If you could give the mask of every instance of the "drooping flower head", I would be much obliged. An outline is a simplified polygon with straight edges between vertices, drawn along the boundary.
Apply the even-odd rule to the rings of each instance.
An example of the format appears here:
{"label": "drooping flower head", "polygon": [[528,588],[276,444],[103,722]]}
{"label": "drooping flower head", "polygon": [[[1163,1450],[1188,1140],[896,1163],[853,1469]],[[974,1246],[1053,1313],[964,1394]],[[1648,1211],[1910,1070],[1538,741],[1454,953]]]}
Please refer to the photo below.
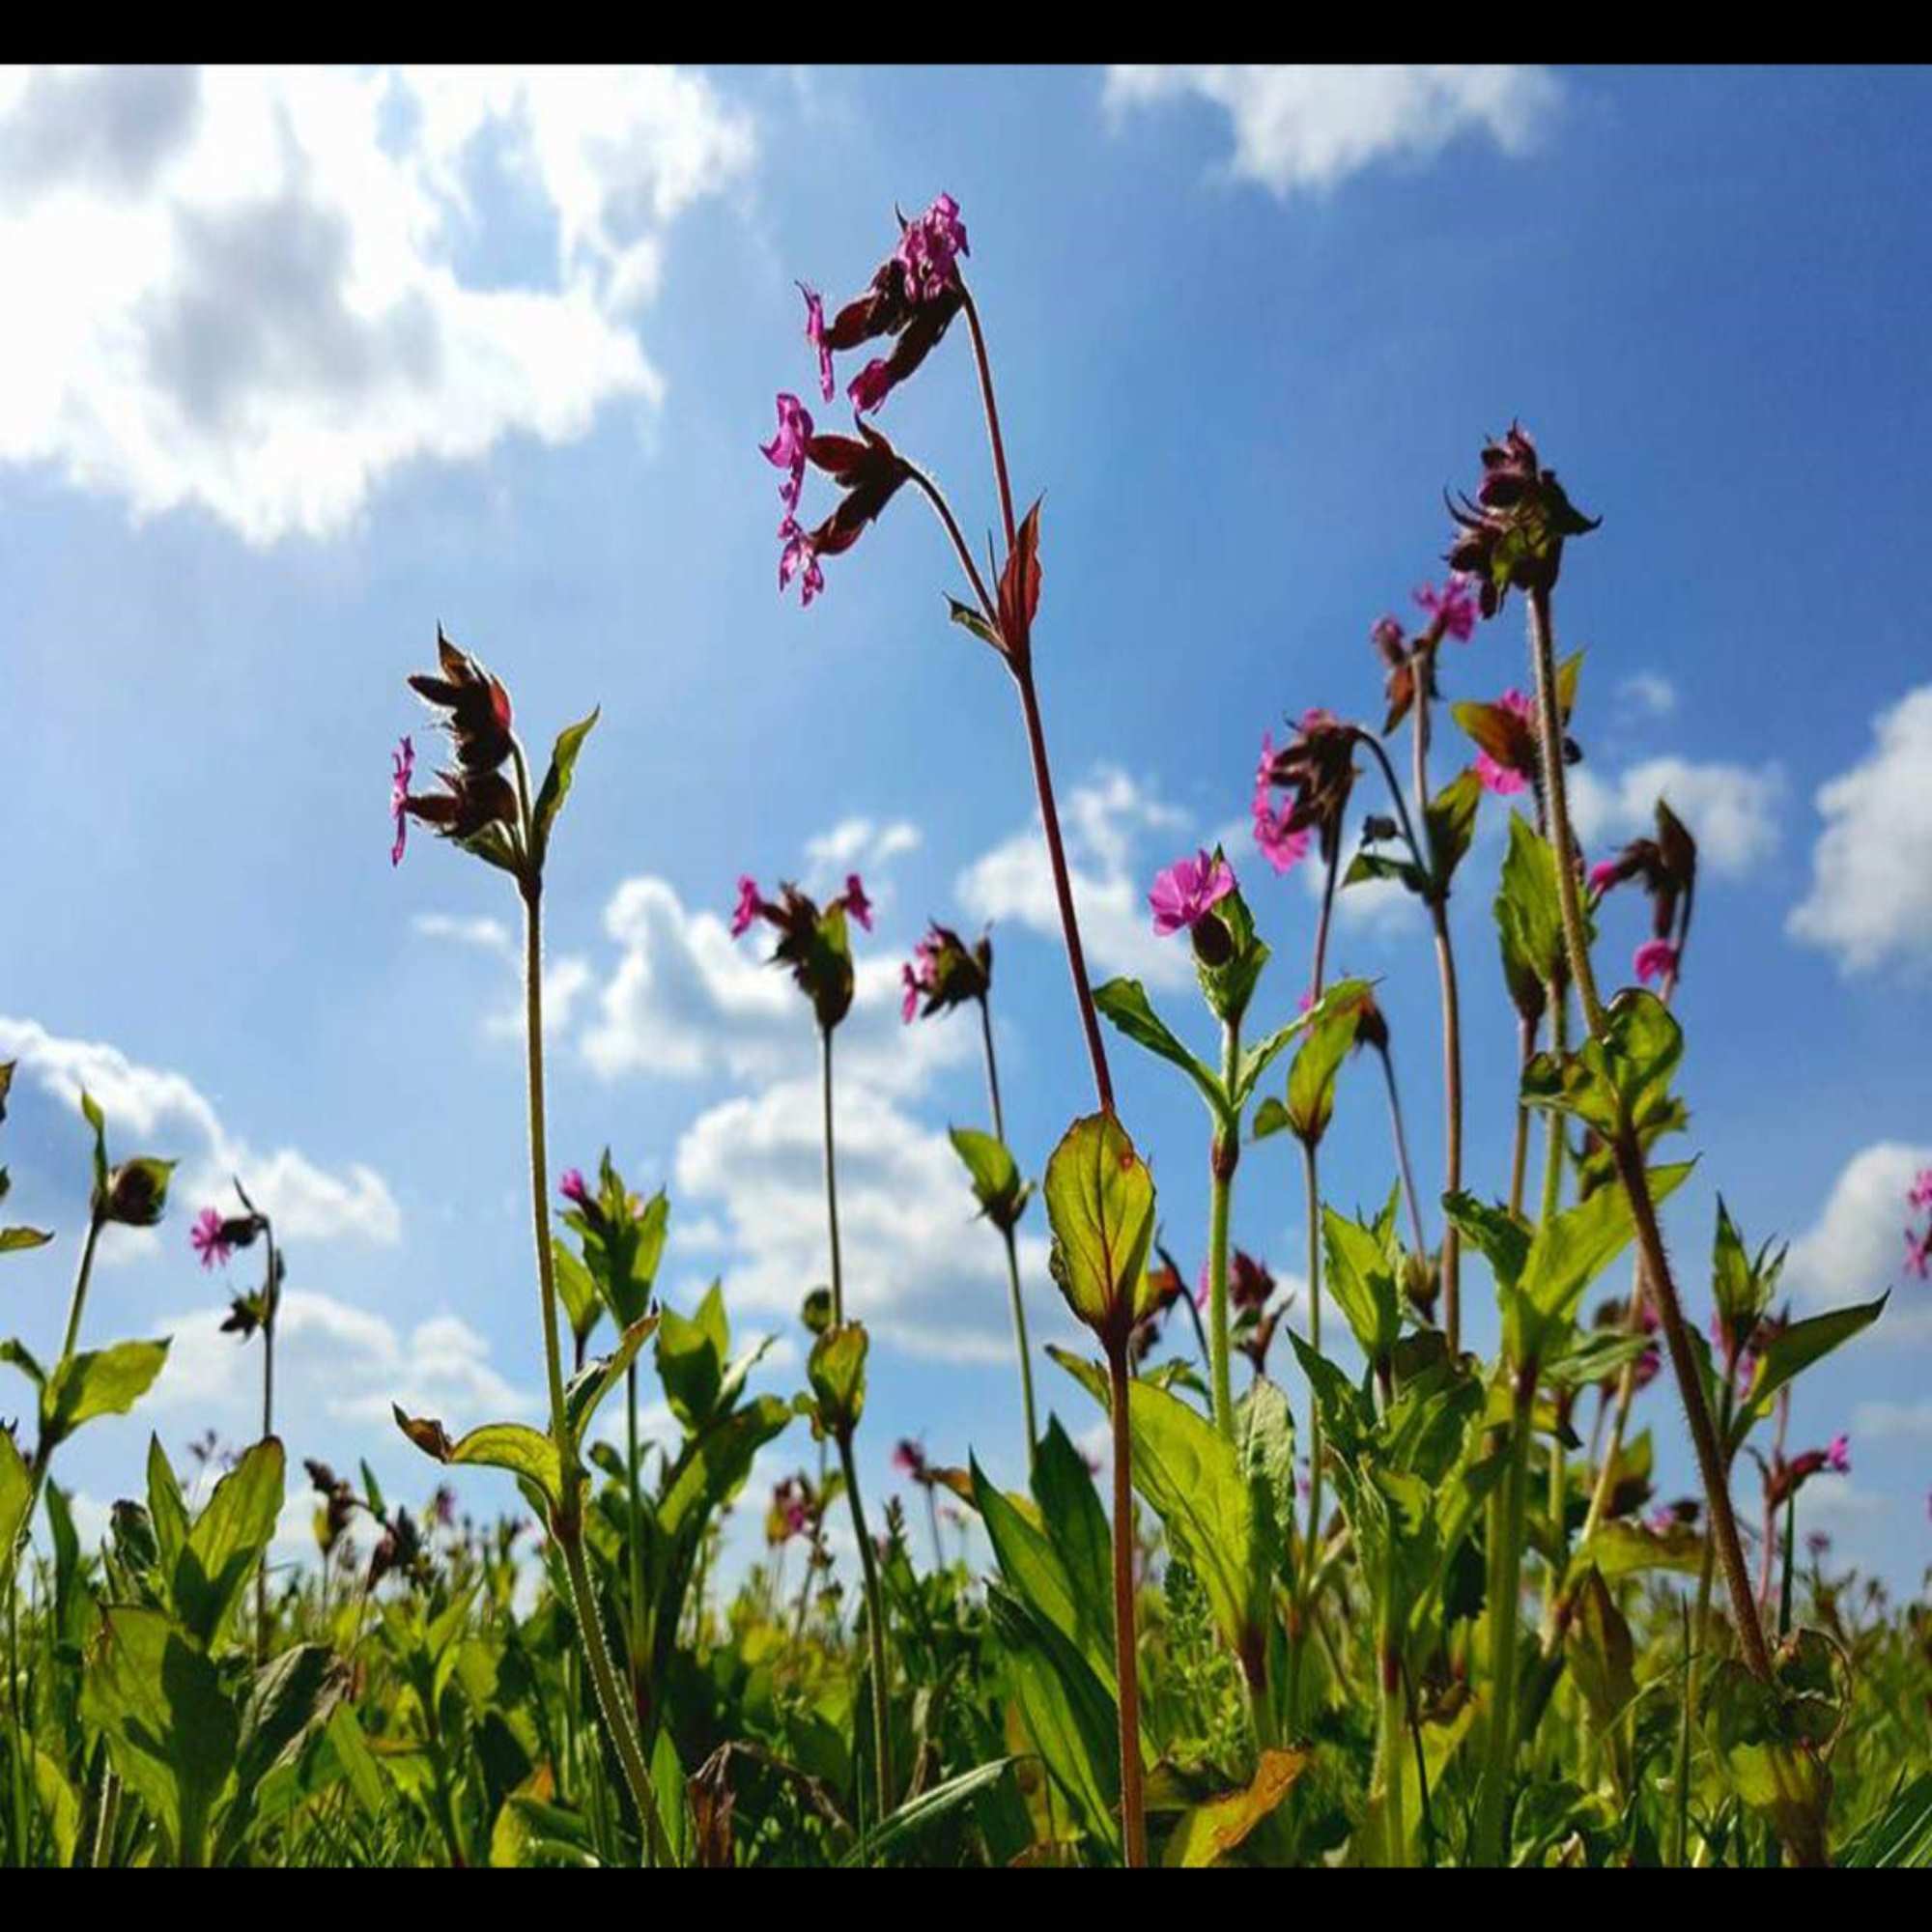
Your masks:
{"label": "drooping flower head", "polygon": [[[1352,755],[1360,728],[1319,707],[1304,712],[1293,739],[1273,756],[1264,774],[1266,786],[1291,792],[1289,804],[1272,821],[1279,838],[1312,830],[1319,834],[1324,862],[1339,850],[1343,822],[1357,772]],[[1264,787],[1258,781],[1257,805]]]}
{"label": "drooping flower head", "polygon": [[1826,1467],[1833,1473],[1849,1474],[1851,1469],[1848,1434],[1840,1433],[1833,1437],[1827,1452]]}
{"label": "drooping flower head", "polygon": [[1275,756],[1272,732],[1264,732],[1251,805],[1255,842],[1276,874],[1285,874],[1305,856],[1313,838],[1308,828],[1288,829],[1289,807],[1277,811],[1272,803],[1272,772]]}
{"label": "drooping flower head", "polygon": [[218,1264],[225,1266],[231,1258],[233,1243],[223,1236],[224,1219],[217,1208],[210,1207],[201,1211],[190,1232],[190,1242],[206,1270]]}
{"label": "drooping flower head", "polygon": [[805,299],[807,314],[805,337],[817,356],[820,390],[823,401],[831,402],[836,388],[832,354],[825,340],[825,321],[822,299],[816,291],[800,281],[798,286]]}
{"label": "drooping flower head", "polygon": [[892,1459],[894,1468],[916,1483],[928,1486],[931,1482],[926,1457],[921,1444],[910,1438],[900,1438],[896,1444]]}
{"label": "drooping flower head", "polygon": [[933,922],[916,947],[912,960],[901,967],[902,1019],[908,1024],[917,1016],[928,1017],[974,1000],[984,1000],[990,989],[992,952],[989,937],[982,935],[970,949],[956,931]]}
{"label": "drooping flower head", "polygon": [[503,685],[477,661],[452,643],[438,627],[439,672],[410,675],[409,684],[430,707],[444,714],[438,722],[449,737],[455,755],[455,768],[438,772],[442,791],[425,796],[405,796],[401,809],[443,837],[462,842],[517,821],[517,796],[501,770],[513,752],[511,701]]}
{"label": "drooping flower head", "polygon": [[393,822],[392,867],[397,866],[404,855],[406,844],[410,789],[414,768],[414,754],[412,737],[406,734],[400,740],[398,749],[392,755],[392,775],[389,808]]}
{"label": "drooping flower head", "polygon": [[1484,789],[1500,797],[1521,794],[1536,770],[1536,742],[1532,726],[1533,709],[1529,699],[1518,689],[1508,689],[1489,711],[1510,721],[1516,728],[1505,727],[1492,748],[1480,737],[1476,770]]}
{"label": "drooping flower head", "polygon": [[1511,587],[1548,591],[1557,581],[1564,541],[1595,529],[1601,521],[1584,518],[1571,503],[1552,470],[1543,467],[1530,436],[1514,423],[1504,439],[1486,444],[1481,454],[1483,474],[1474,502],[1465,497],[1448,503],[1460,531],[1445,558],[1453,571],[1473,578],[1482,616],[1493,617]]}
{"label": "drooping flower head", "polygon": [[1588,885],[1597,898],[1628,880],[1640,881],[1652,903],[1652,941],[1638,948],[1633,966],[1642,981],[1661,976],[1669,983],[1681,973],[1682,953],[1689,928],[1695,887],[1697,848],[1691,834],[1662,798],[1656,806],[1657,837],[1631,840],[1615,858],[1591,868]]}
{"label": "drooping flower head", "polygon": [[1223,856],[1201,849],[1195,858],[1182,858],[1157,875],[1149,895],[1156,935],[1167,936],[1184,929],[1192,930],[1217,903],[1236,890],[1235,874]]}
{"label": "drooping flower head", "polygon": [[781,882],[777,900],[765,899],[749,874],[740,878],[731,930],[739,938],[759,919],[775,927],[779,934],[771,963],[787,965],[798,987],[811,1000],[821,1026],[828,1030],[838,1025],[849,1010],[855,987],[855,974],[847,928],[848,917],[869,930],[871,906],[858,874],[849,874],[844,892],[822,908],[791,882]]}
{"label": "drooping flower head", "polygon": [[[780,429],[772,444],[760,446],[769,460],[787,469],[787,480],[781,491],[788,511],[778,530],[782,543],[779,574],[780,590],[784,591],[795,574],[802,578],[802,600],[807,606],[825,585],[820,559],[847,552],[910,475],[909,468],[882,434],[860,422],[857,437],[814,433],[808,413],[798,407],[796,419],[787,419],[786,407],[797,399],[781,395],[779,400]],[[795,516],[808,465],[830,476],[844,493],[836,508],[814,527],[807,529]]]}
{"label": "drooping flower head", "polygon": [[1908,1205],[1916,1210],[1922,1211],[1932,1208],[1932,1167],[1927,1167],[1918,1173],[1907,1194]]}

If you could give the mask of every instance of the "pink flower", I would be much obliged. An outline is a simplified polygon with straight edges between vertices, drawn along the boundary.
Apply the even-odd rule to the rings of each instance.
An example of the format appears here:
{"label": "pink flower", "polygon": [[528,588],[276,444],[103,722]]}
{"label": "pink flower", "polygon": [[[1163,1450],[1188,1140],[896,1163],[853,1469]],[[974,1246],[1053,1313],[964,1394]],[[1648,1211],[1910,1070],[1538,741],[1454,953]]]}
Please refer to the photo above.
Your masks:
{"label": "pink flower", "polygon": [[558,1191],[561,1196],[582,1209],[588,1209],[592,1204],[581,1171],[573,1168],[563,1172],[559,1179]]}
{"label": "pink flower", "polygon": [[824,587],[824,576],[812,540],[793,519],[788,518],[780,529],[780,535],[787,540],[780,557],[779,586],[782,594],[794,573],[802,572],[802,606],[806,608]]}
{"label": "pink flower", "polygon": [[901,978],[904,990],[901,1006],[902,1023],[911,1024],[916,1018],[920,1003],[926,989],[916,975],[913,964],[909,962],[902,965]]}
{"label": "pink flower", "polygon": [[825,340],[825,322],[822,300],[818,293],[801,282],[797,284],[805,299],[807,310],[805,339],[815,351],[818,358],[820,388],[823,400],[830,402],[836,394],[832,354]]}
{"label": "pink flower", "polygon": [[904,993],[901,1006],[902,1020],[909,1025],[916,1018],[921,1001],[931,996],[938,987],[938,965],[941,943],[934,932],[929,931],[916,946],[913,959],[902,966],[901,977]]}
{"label": "pink flower", "polygon": [[1278,812],[1272,809],[1270,776],[1274,755],[1271,731],[1264,734],[1251,807],[1255,842],[1277,874],[1285,874],[1307,854],[1313,834],[1306,828],[1288,830],[1287,822],[1291,807],[1286,806]]}
{"label": "pink flower", "polygon": [[1922,1239],[1908,1228],[1904,1234],[1907,1270],[1919,1280],[1932,1279],[1932,1230]]}
{"label": "pink flower", "polygon": [[1621,869],[1619,861],[1609,860],[1598,864],[1590,869],[1587,883],[1591,893],[1600,896],[1620,881]]}
{"label": "pink flower", "polygon": [[937,298],[956,282],[956,256],[970,253],[963,225],[958,218],[958,205],[951,195],[942,193],[922,216],[905,226],[895,259],[903,270],[906,299],[915,304]]}
{"label": "pink flower", "polygon": [[1634,957],[1634,968],[1640,981],[1647,983],[1653,979],[1662,979],[1675,974],[1678,958],[1678,948],[1666,940],[1653,938],[1637,948]]}
{"label": "pink flower", "polygon": [[1849,1474],[1851,1469],[1849,1454],[1849,1436],[1841,1432],[1831,1440],[1826,1457],[1826,1467],[1834,1473]]}
{"label": "pink flower", "polygon": [[1181,859],[1157,875],[1149,895],[1156,934],[1165,936],[1196,925],[1217,902],[1236,890],[1236,877],[1224,858],[1201,849],[1196,859]]}
{"label": "pink flower", "polygon": [[1915,1209],[1921,1210],[1932,1208],[1932,1167],[1927,1167],[1918,1174],[1908,1193],[1908,1205]]}
{"label": "pink flower", "polygon": [[[779,493],[787,512],[785,523],[790,524],[801,497],[809,446],[814,432],[813,420],[795,395],[781,391],[776,398],[778,428],[772,442],[760,446],[760,451],[770,463],[789,472]],[[780,534],[787,533],[782,524]]]}
{"label": "pink flower", "polygon": [[[1477,773],[1484,789],[1499,796],[1512,796],[1524,791],[1527,781],[1523,772],[1497,760],[1488,751],[1479,751],[1476,762]],[[1498,708],[1527,723],[1532,714],[1530,702],[1520,690],[1510,689],[1497,700]]]}
{"label": "pink flower", "polygon": [[1414,592],[1414,603],[1429,612],[1441,631],[1461,641],[1467,641],[1472,635],[1477,615],[1476,597],[1469,579],[1460,574],[1450,576],[1441,586],[1425,585]]}
{"label": "pink flower", "polygon": [[764,904],[755,880],[749,875],[741,875],[737,883],[738,898],[733,914],[730,929],[733,939],[741,937],[763,912]]}
{"label": "pink flower", "polygon": [[205,1270],[218,1263],[225,1266],[231,1257],[232,1244],[224,1236],[222,1214],[213,1207],[203,1209],[190,1231],[190,1243],[200,1258]]}
{"label": "pink flower", "polygon": [[390,800],[390,810],[394,823],[394,837],[392,846],[392,867],[397,866],[405,853],[408,814],[407,810],[413,768],[414,756],[412,739],[406,734],[401,740],[397,752],[392,754],[392,782]]}
{"label": "pink flower", "polygon": [[896,1443],[892,1460],[894,1468],[916,1481],[923,1479],[926,1469],[926,1459],[919,1443],[908,1438],[902,1438]]}
{"label": "pink flower", "polygon": [[857,413],[876,412],[895,385],[886,359],[875,357],[866,365],[848,386],[847,394]]}
{"label": "pink flower", "polygon": [[872,928],[872,904],[865,892],[860,876],[856,873],[847,874],[843,901],[849,914],[868,933]]}

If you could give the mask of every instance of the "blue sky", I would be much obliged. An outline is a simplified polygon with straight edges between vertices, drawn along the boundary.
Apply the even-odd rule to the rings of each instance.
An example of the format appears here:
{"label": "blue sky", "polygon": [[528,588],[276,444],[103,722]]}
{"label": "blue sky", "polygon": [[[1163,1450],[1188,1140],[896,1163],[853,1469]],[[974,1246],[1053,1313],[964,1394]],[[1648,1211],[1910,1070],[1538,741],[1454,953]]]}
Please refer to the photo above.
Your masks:
{"label": "blue sky", "polygon": [[[18,298],[0,314],[0,695],[14,782],[0,1051],[24,1063],[4,1137],[14,1217],[60,1227],[60,1242],[6,1267],[7,1324],[53,1348],[85,1199],[81,1079],[107,1103],[115,1147],[183,1158],[177,1209],[155,1238],[112,1237],[87,1315],[90,1337],[173,1332],[175,1359],[149,1406],[69,1445],[61,1472],[95,1508],[131,1488],[146,1430],[247,1439],[258,1363],[213,1328],[227,1291],[187,1251],[190,1213],[236,1168],[277,1212],[290,1254],[283,1412],[297,1453],[371,1462],[405,1495],[431,1485],[386,1419],[391,1395],[462,1425],[542,1406],[522,1169],[513,903],[498,877],[422,838],[389,869],[386,763],[440,622],[505,677],[532,743],[602,702],[549,874],[554,1161],[588,1165],[607,1141],[634,1183],[672,1187],[671,1299],[723,1273],[737,1327],[780,1332],[764,1381],[796,1385],[796,1301],[824,1273],[809,1015],[723,928],[738,871],[825,885],[858,864],[881,909],[840,1064],[851,1300],[879,1337],[865,1438],[875,1492],[896,1434],[1015,1477],[1019,1434],[1000,1262],[942,1135],[984,1111],[969,1019],[899,1029],[893,981],[926,915],[995,929],[997,1021],[1012,1140],[1034,1172],[1086,1092],[1012,691],[985,651],[944,621],[949,554],[910,492],[841,559],[810,612],[777,597],[772,393],[814,393],[794,276],[842,300],[892,243],[892,209],[961,202],[1019,492],[1045,493],[1039,680],[1096,973],[1139,973],[1179,1029],[1209,1041],[1184,955],[1147,926],[1152,870],[1241,820],[1261,731],[1313,703],[1371,716],[1379,692],[1367,628],[1438,568],[1444,486],[1469,483],[1482,436],[1520,416],[1602,531],[1571,549],[1557,609],[1565,646],[1586,645],[1577,788],[1592,852],[1622,842],[1665,791],[1703,841],[1705,871],[1681,1002],[1697,1173],[1668,1229],[1700,1310],[1717,1188],[1750,1235],[1791,1237],[1790,1289],[1805,1309],[1898,1291],[1876,1333],[1804,1384],[1794,1442],[1852,1431],[1855,1474],[1806,1491],[1805,1520],[1907,1588],[1932,1554],[1932,1293],[1899,1267],[1906,1180],[1932,1156],[1932,662],[1917,621],[1932,466],[1922,339],[1932,251],[1922,216],[1927,79],[1915,71],[1055,71],[0,75],[0,242]],[[1334,963],[1381,978],[1426,1193],[1440,1166],[1434,960],[1412,914],[1352,902]],[[1502,1189],[1514,1048],[1486,918],[1503,816],[1492,802],[1455,905],[1469,1019],[1469,1175]],[[996,517],[963,329],[880,416],[979,531]],[[1168,1070],[1115,1043],[1122,1113],[1153,1162],[1168,1239],[1191,1260],[1206,1223],[1205,1122]],[[1258,1010],[1293,1009],[1316,911],[1304,878],[1273,879],[1243,839],[1229,849],[1276,954]],[[1297,1176],[1277,1142],[1242,1165],[1236,1236],[1293,1283],[1303,1244]],[[1390,1176],[1379,1094],[1348,1086],[1325,1167],[1343,1205],[1380,1199]],[[1491,696],[1525,677],[1516,606],[1445,662],[1450,696]],[[1669,1495],[1690,1481],[1663,1387],[1645,1397]],[[1037,1337],[1065,1334],[1035,1225],[1024,1257]],[[1042,1360],[1042,1399],[1086,1435],[1088,1399]],[[1603,958],[1621,973],[1642,916],[1612,904]],[[810,1454],[802,1430],[767,1453],[760,1487]],[[1494,1334],[1479,1271],[1472,1334]]]}

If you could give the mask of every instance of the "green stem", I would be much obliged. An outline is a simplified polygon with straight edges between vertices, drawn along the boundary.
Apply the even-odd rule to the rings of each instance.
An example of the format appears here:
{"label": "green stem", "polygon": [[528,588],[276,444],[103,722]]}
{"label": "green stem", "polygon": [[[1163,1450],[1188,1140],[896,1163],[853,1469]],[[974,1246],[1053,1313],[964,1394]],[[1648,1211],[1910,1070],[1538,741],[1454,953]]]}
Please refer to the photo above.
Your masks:
{"label": "green stem", "polygon": [[1129,1409],[1129,1377],[1124,1343],[1110,1343],[1108,1350],[1113,1460],[1113,1507],[1112,1541],[1121,1764],[1121,1792],[1123,1860],[1129,1868],[1146,1866],[1147,1853],[1140,1730],[1136,1609],[1134,1594],[1134,1546]]}
{"label": "green stem", "polygon": [[882,1824],[893,1810],[895,1783],[891,1759],[889,1688],[886,1658],[884,1606],[874,1549],[867,1526],[852,1446],[850,1427],[837,1431],[838,1446],[859,1546],[866,1599],[872,1692],[875,1782],[878,1819]]}
{"label": "green stem", "polygon": [[1526,1475],[1536,1377],[1533,1364],[1517,1371],[1515,1407],[1510,1429],[1502,1503],[1498,1516],[1499,1543],[1495,1562],[1491,1630],[1492,1695],[1475,1841],[1475,1862],[1482,1867],[1504,1864],[1508,1790],[1516,1753],[1515,1699],[1523,1523],[1526,1506]]}
{"label": "green stem", "polygon": [[1427,1257],[1427,1241],[1418,1195],[1413,1176],[1390,1048],[1385,1043],[1378,1050],[1384,1072],[1390,1115],[1393,1141],[1418,1257]]}
{"label": "green stem", "polygon": [[[1512,1148],[1509,1211],[1513,1217],[1520,1215],[1525,1186],[1529,1122],[1529,1109],[1520,1096],[1515,1107]],[[1535,1050],[1537,1022],[1529,1015],[1519,1015],[1519,1097],[1522,1080]]]}
{"label": "green stem", "polygon": [[[1712,1533],[1716,1537],[1747,1666],[1760,1683],[1770,1683],[1772,1669],[1726,1485],[1721,1450],[1705,1398],[1650,1193],[1641,1150],[1627,1120],[1611,1138],[1611,1152],[1634,1215],[1642,1278],[1654,1295],[1703,1482]],[[1583,931],[1577,855],[1568,810],[1548,590],[1542,586],[1529,592],[1529,625],[1536,668],[1541,767],[1547,780],[1562,919],[1570,966],[1589,1033],[1601,1043],[1606,1038],[1607,1016],[1597,990]]]}
{"label": "green stem", "polygon": [[1378,1757],[1383,1790],[1383,1821],[1388,1867],[1405,1868],[1407,1863],[1404,1793],[1404,1742],[1407,1727],[1400,1646],[1385,1617],[1379,1625],[1378,1664],[1380,1683]]}
{"label": "green stem", "polygon": [[[1222,1435],[1232,1442],[1235,1433],[1231,1374],[1230,1319],[1228,1283],[1232,1183],[1238,1158],[1238,1125],[1223,1122],[1215,1125],[1210,1143],[1209,1289],[1209,1323],[1210,1364],[1214,1421]],[[1238,1066],[1238,1022],[1224,1023],[1222,1065],[1224,1091],[1232,1095]]]}
{"label": "green stem", "polygon": [[829,1228],[831,1280],[834,1328],[843,1326],[842,1270],[837,1198],[833,1092],[833,1029],[828,1026],[821,1026],[822,1115],[825,1186]]}
{"label": "green stem", "polygon": [[626,1538],[630,1605],[629,1676],[634,1709],[640,1691],[645,1649],[645,1594],[641,1532],[640,1456],[638,1418],[638,1383],[635,1358],[626,1368],[627,1482],[628,1525]]}
{"label": "green stem", "polygon": [[[1010,1308],[1021,1384],[1029,1470],[1033,1466],[1037,1439],[1037,1434],[1029,1343],[1013,1227],[1009,1225],[1001,1229],[1007,1255]],[[1003,1146],[1007,1145],[988,1000],[982,996],[979,1001],[989,1095],[995,1135]]]}
{"label": "green stem", "polygon": [[[565,1556],[575,1610],[601,1713],[622,1768],[651,1854],[668,1859],[668,1848],[636,1730],[634,1710],[617,1695],[596,1603],[582,1552],[581,1494],[583,1471],[568,1423],[563,1382],[554,1259],[548,1229],[548,1183],[542,995],[541,882],[526,857],[519,883],[525,910],[525,981],[528,1153],[533,1231],[553,1439],[558,1453],[562,1492],[553,1528]],[[531,816],[527,774],[522,747],[512,743],[526,855],[531,850]]]}
{"label": "green stem", "polygon": [[[266,1267],[263,1329],[264,1356],[262,1438],[269,1439],[273,1435],[272,1418],[274,1376],[274,1335],[279,1297],[277,1256],[272,1230],[265,1218]],[[269,1649],[268,1609],[267,1605],[268,1565],[266,1549],[258,1565],[256,1579],[256,1661],[258,1667],[268,1662]]]}

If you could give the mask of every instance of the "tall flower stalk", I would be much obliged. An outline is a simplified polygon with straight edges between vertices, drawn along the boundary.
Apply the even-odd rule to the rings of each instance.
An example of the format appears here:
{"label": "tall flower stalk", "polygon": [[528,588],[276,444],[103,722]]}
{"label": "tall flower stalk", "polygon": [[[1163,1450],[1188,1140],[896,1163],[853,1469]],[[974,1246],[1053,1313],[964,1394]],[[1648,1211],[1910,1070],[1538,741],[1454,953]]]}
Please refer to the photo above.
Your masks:
{"label": "tall flower stalk", "polygon": [[485,1463],[511,1468],[545,1492],[551,1535],[562,1556],[575,1618],[603,1724],[619,1763],[650,1859],[669,1861],[671,1856],[643,1755],[633,1704],[616,1678],[583,1548],[582,1439],[595,1403],[643,1344],[649,1324],[639,1323],[624,1336],[588,1400],[574,1412],[567,1403],[562,1361],[554,1252],[550,1233],[542,976],[542,887],[550,836],[571,785],[579,753],[599,714],[594,712],[559,734],[542,787],[532,794],[524,748],[513,730],[511,700],[501,682],[438,632],[439,669],[410,677],[411,686],[441,718],[455,757],[435,794],[412,794],[412,751],[398,757],[390,803],[396,825],[392,863],[400,863],[411,819],[425,825],[513,878],[523,909],[527,1151],[532,1229],[550,1421],[548,1437],[519,1425],[494,1425],[452,1442],[440,1423],[396,1412],[398,1424],[416,1445],[445,1463]]}

